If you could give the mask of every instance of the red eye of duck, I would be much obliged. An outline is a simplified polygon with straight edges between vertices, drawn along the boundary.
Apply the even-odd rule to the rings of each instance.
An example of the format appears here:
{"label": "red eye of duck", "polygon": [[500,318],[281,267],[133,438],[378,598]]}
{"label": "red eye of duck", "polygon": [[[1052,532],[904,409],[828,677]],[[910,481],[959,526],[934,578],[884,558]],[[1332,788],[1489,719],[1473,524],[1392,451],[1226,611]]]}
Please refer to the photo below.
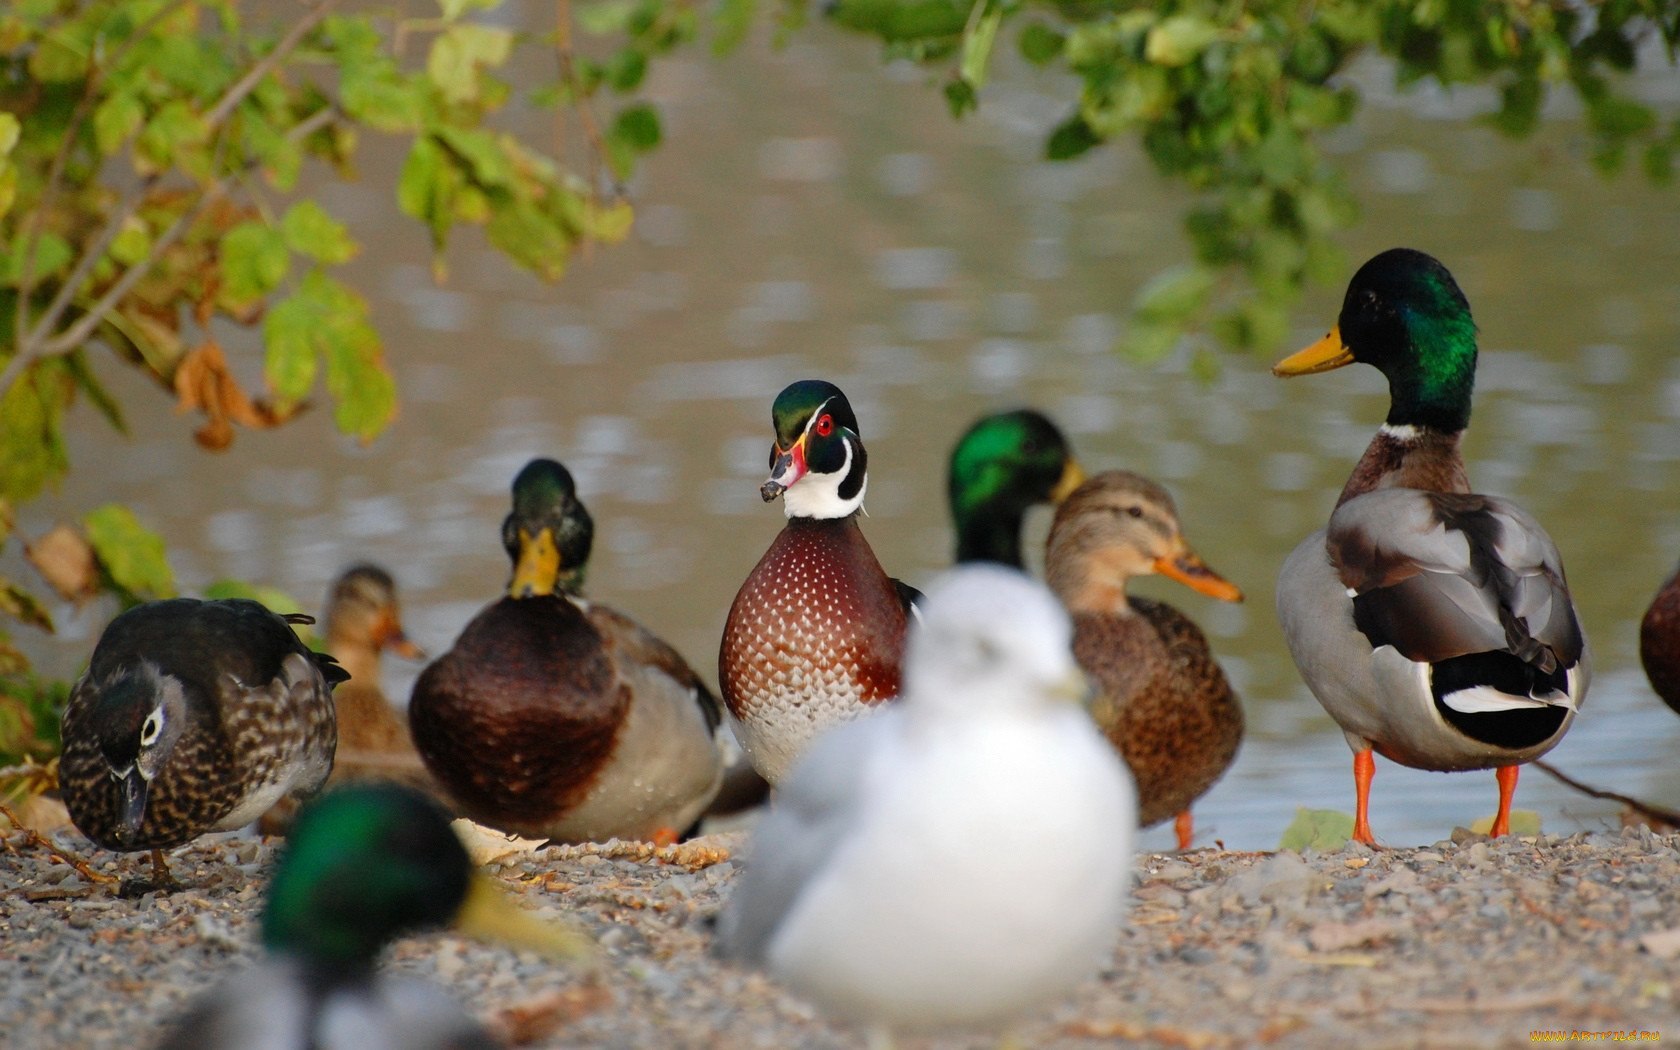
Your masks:
{"label": "red eye of duck", "polygon": [[830,436],[834,429],[834,423],[831,415],[825,414],[816,421],[814,429],[817,435],[824,437]]}

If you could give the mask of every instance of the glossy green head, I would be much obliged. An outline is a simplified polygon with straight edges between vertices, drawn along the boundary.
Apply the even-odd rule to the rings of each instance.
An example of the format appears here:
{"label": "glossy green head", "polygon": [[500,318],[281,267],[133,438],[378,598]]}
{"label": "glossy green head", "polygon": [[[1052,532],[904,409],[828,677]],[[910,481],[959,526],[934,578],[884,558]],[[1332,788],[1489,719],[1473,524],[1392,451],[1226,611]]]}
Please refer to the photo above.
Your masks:
{"label": "glossy green head", "polygon": [[398,935],[451,923],[466,899],[472,869],[468,855],[450,827],[447,814],[426,796],[396,784],[370,783],[334,790],[301,809],[272,880],[263,921],[263,943],[269,951],[293,955],[322,970],[355,972],[371,969],[380,950]]}
{"label": "glossy green head", "polygon": [[1432,256],[1412,249],[1391,249],[1372,258],[1355,274],[1348,288],[1338,322],[1341,339],[1354,360],[1374,365],[1389,379],[1391,397],[1388,424],[1425,426],[1444,431],[1462,430],[1469,422],[1477,356],[1476,331],[1466,298],[1448,270]]}
{"label": "glossy green head", "polygon": [[953,448],[948,473],[948,497],[957,533],[956,562],[986,560],[1021,568],[1020,532],[1024,515],[1034,505],[1060,501],[1084,478],[1061,432],[1047,417],[1033,410],[1019,410],[986,416],[972,425]]}
{"label": "glossy green head", "polygon": [[517,475],[512,486],[512,509],[502,526],[502,543],[516,566],[509,593],[514,597],[552,594],[557,590],[575,594],[581,589],[593,538],[593,521],[577,494],[574,480],[565,467],[554,460],[541,458],[530,461]]}

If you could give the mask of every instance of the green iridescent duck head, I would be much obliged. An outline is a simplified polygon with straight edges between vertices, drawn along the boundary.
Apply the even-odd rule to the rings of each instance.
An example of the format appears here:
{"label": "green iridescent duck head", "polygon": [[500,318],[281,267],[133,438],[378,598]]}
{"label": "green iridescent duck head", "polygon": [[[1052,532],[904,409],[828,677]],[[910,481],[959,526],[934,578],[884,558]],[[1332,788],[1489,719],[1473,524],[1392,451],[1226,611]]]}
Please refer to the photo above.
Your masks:
{"label": "green iridescent duck head", "polygon": [[1448,270],[1434,257],[1416,250],[1399,248],[1380,253],[1363,265],[1350,281],[1336,326],[1322,340],[1274,365],[1274,373],[1283,377],[1326,371],[1357,361],[1375,366],[1390,382],[1391,406],[1386,422],[1391,427],[1423,427],[1450,432],[1464,429],[1469,419],[1477,356],[1475,327],[1466,298]]}
{"label": "green iridescent duck head", "polygon": [[776,437],[769,458],[771,474],[759,491],[766,502],[783,495],[785,512],[789,518],[842,518],[856,512],[862,504],[867,484],[867,456],[852,407],[840,388],[823,380],[803,380],[789,385],[776,397],[771,411]]}
{"label": "green iridescent duck head", "polygon": [[575,483],[569,471],[555,460],[540,458],[527,463],[512,484],[513,509],[502,525],[502,542],[515,566],[508,592],[514,599],[553,594],[557,591],[576,594],[581,589],[593,539],[593,521],[577,495]]}
{"label": "green iridescent duck head", "polygon": [[990,415],[978,420],[961,437],[951,453],[948,477],[948,497],[957,532],[956,562],[991,561],[1022,568],[1020,533],[1025,513],[1035,505],[1060,502],[1086,478],[1060,430],[1040,412],[1024,409]]}
{"label": "green iridescent duck head", "polygon": [[271,882],[262,923],[262,940],[267,951],[296,957],[316,972],[352,977],[370,971],[384,946],[400,936],[450,924],[473,935],[567,958],[589,954],[588,940],[573,930],[532,917],[477,871],[451,827],[448,814],[427,795],[395,783],[368,782],[331,791],[301,809]]}

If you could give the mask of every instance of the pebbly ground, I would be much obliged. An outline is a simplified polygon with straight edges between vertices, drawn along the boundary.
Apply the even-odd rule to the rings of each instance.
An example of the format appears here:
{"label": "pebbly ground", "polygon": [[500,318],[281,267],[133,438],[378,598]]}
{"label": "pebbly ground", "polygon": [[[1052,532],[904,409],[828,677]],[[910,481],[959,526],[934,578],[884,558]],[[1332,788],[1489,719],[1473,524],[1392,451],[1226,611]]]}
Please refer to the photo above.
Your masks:
{"label": "pebbly ground", "polygon": [[[1574,1043],[1658,1042],[1680,1042],[1680,838],[1639,830],[1491,841],[1466,834],[1430,847],[1372,852],[1356,845],[1324,855],[1209,851],[1139,857],[1131,916],[1102,977],[1017,1029],[1021,1046],[1312,1047],[1473,1047],[1530,1045],[1535,1031],[1607,1033]],[[532,907],[579,920],[600,938],[605,958],[593,977],[514,952],[438,934],[406,940],[392,949],[389,966],[435,979],[511,1038],[539,1047],[858,1047],[859,1035],[830,1025],[764,978],[710,960],[706,922],[736,875],[741,833],[707,837],[657,854],[638,844],[552,848],[511,855],[488,869]],[[17,1048],[146,1046],[164,1019],[254,954],[255,921],[274,841],[234,840],[177,850],[172,863],[186,890],[125,901],[54,860],[49,851],[12,834],[0,856],[0,1045]],[[115,858],[66,829],[54,840],[88,858],[97,873],[142,873],[143,856]],[[991,1039],[956,1037],[906,1041],[925,1050],[991,1046]]]}

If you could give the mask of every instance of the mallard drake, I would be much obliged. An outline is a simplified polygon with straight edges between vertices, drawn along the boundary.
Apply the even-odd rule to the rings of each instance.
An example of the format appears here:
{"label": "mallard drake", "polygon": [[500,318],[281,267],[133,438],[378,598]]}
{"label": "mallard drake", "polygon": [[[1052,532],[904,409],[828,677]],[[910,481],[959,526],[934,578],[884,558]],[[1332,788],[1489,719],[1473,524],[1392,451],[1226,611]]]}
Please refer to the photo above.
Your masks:
{"label": "mallard drake", "polygon": [[1471,493],[1459,443],[1469,419],[1477,355],[1475,328],[1466,298],[1444,265],[1423,252],[1397,248],[1371,258],[1352,278],[1336,326],[1324,338],[1273,367],[1279,377],[1322,372],[1357,361],[1373,365],[1389,380],[1390,412],[1343,489],[1327,528],[1304,539],[1281,567],[1276,604],[1287,643],[1306,684],[1344,731],[1355,753],[1356,809],[1354,839],[1373,844],[1367,813],[1374,751],[1406,766],[1443,771],[1496,768],[1501,793],[1492,835],[1505,835],[1520,764],[1542,756],[1563,738],[1588,690],[1590,659],[1557,549],[1538,521],[1508,499]]}
{"label": "mallard drake", "polygon": [[1194,834],[1190,806],[1230,767],[1242,740],[1243,710],[1199,627],[1168,603],[1127,596],[1126,585],[1133,577],[1158,573],[1221,601],[1242,601],[1242,591],[1214,572],[1187,546],[1171,495],[1155,481],[1118,469],[1099,473],[1082,484],[1058,507],[1047,544],[1046,580],[1073,617],[1075,657],[1094,684],[1090,707],[1096,722],[1126,762],[1137,782],[1140,826],[1148,827],[1174,817],[1179,849],[1188,849]]}
{"label": "mallard drake", "polygon": [[551,459],[535,459],[512,482],[513,509],[502,526],[502,540],[515,568],[506,595],[485,608],[466,626],[450,651],[426,667],[414,686],[408,714],[414,742],[427,767],[469,817],[505,831],[566,842],[600,841],[613,837],[671,842],[693,824],[718,789],[722,766],[715,730],[720,716],[712,695],[675,650],[627,616],[578,594],[593,540],[593,523],[566,468]]}
{"label": "mallard drake", "polygon": [[1680,570],[1676,570],[1661,588],[1642,619],[1640,634],[1640,654],[1641,662],[1652,688],[1669,707],[1680,713]]}
{"label": "mallard drake", "polygon": [[740,744],[755,768],[774,786],[815,735],[897,695],[903,640],[914,592],[885,574],[856,520],[867,490],[867,457],[853,409],[840,389],[821,380],[793,382],[778,395],[771,410],[775,437],[770,457],[771,475],[759,490],[766,503],[781,495],[788,521],[736,594],[728,616],[719,654],[719,684]]}
{"label": "mallard drake", "polygon": [[470,934],[538,950],[559,958],[586,956],[590,943],[580,934],[529,915],[476,870],[437,802],[400,784],[367,782],[333,789],[302,808],[270,883],[262,924],[263,960],[202,998],[165,1036],[158,1050],[367,1050],[378,1047],[463,1050],[500,1045],[444,991],[420,979],[377,974],[375,965],[382,950],[399,937],[452,924]]}
{"label": "mallard drake", "polygon": [[796,763],[754,836],[748,862],[718,919],[714,949],[721,956],[760,967],[841,1020],[883,1030],[1002,1026],[1094,974],[1112,951],[1127,893],[1137,808],[1129,775],[1079,705],[1085,685],[1071,655],[1069,618],[1046,588],[1010,568],[985,564],[957,567],[931,586],[909,639],[902,702],[821,736]]}
{"label": "mallard drake", "polygon": [[332,765],[337,733],[331,691],[347,674],[331,657],[310,651],[290,626],[314,621],[303,615],[278,616],[257,602],[240,599],[209,601],[179,598],[138,605],[114,618],[96,645],[87,671],[74,686],[64,714],[60,783],[64,801],[74,825],[99,845],[119,851],[151,850],[155,880],[163,886],[172,884],[162,852],[209,832],[234,830],[252,822],[282,798],[313,793],[325,782]]}
{"label": "mallard drake", "polygon": [[1061,431],[1044,415],[1028,408],[989,415],[978,420],[960,437],[951,454],[948,475],[948,497],[957,537],[955,560],[959,563],[986,560],[1022,569],[1021,534],[1024,515],[1034,506],[1059,503],[1086,478]]}

